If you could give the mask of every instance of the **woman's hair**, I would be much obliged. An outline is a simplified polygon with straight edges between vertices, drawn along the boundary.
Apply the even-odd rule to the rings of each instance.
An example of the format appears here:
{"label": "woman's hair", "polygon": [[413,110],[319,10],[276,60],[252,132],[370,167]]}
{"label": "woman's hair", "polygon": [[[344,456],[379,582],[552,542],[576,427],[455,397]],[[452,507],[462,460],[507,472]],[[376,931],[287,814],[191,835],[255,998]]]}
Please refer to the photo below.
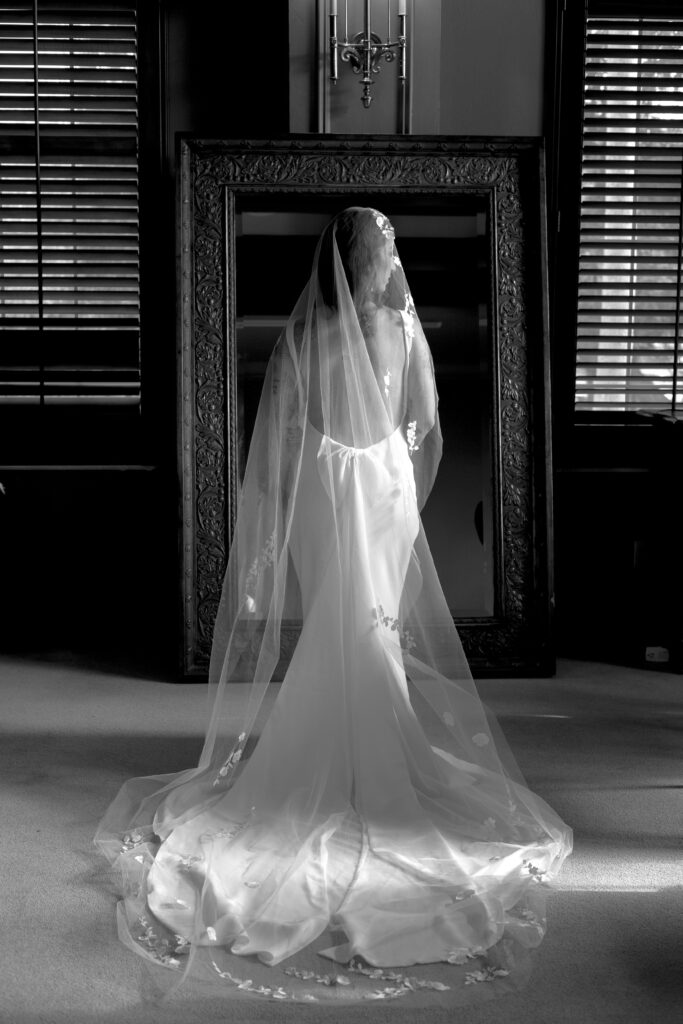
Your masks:
{"label": "woman's hair", "polygon": [[333,238],[336,243],[352,297],[356,297],[371,278],[372,270],[386,245],[388,232],[393,233],[388,219],[372,208],[350,207],[337,214],[326,228],[321,241],[318,271],[319,285],[326,305],[332,307],[336,306],[334,286]]}

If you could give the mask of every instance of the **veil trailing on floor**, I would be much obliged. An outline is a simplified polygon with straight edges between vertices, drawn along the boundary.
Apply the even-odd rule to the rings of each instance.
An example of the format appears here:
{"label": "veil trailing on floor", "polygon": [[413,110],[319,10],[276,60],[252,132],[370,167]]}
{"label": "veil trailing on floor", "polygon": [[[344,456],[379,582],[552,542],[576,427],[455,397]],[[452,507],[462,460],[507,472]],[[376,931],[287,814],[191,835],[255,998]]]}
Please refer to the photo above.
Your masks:
{"label": "veil trailing on floor", "polygon": [[[270,358],[249,452],[229,559],[216,619],[210,670],[210,717],[198,767],[177,774],[129,780],[101,822],[95,841],[124,874],[124,897],[119,906],[120,937],[138,952],[185,978],[194,960],[202,960],[228,988],[282,999],[373,998],[461,989],[457,968],[476,981],[508,976],[501,951],[538,945],[545,928],[541,882],[556,873],[571,847],[571,832],[541,798],[528,791],[498,726],[477,695],[418,515],[432,487],[442,450],[433,364],[387,218],[374,209],[349,208],[330,221],[317,243],[311,275]],[[282,684],[264,701],[281,657],[282,639],[300,634]]]}

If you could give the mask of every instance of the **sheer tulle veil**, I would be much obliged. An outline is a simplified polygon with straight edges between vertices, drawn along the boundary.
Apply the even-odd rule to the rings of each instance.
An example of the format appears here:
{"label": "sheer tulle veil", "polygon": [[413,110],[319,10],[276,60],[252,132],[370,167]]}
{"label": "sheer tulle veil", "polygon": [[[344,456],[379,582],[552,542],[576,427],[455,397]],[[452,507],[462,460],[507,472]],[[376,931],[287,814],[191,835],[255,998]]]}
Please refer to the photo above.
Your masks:
{"label": "sheer tulle veil", "polygon": [[[126,886],[119,911],[120,935],[135,950],[185,976],[197,950],[208,951],[216,976],[235,981],[235,963],[251,957],[270,968],[309,949],[341,964],[357,956],[375,968],[423,963],[460,963],[511,936],[521,946],[536,945],[545,929],[539,881],[556,873],[571,847],[571,832],[543,800],[528,790],[496,722],[479,700],[418,516],[437,474],[442,444],[432,360],[387,218],[377,210],[353,207],[337,215],[321,232],[309,278],[271,355],[254,427],[215,627],[209,679],[209,720],[198,766],[175,774],[133,779],[125,784],[101,822],[95,842],[123,871]],[[271,683],[282,658],[283,638],[300,637],[282,685]],[[300,986],[292,998],[318,998],[322,987],[294,972],[287,977]],[[341,935],[321,951],[321,937],[337,927]],[[262,982],[263,994],[273,995],[274,982]]]}

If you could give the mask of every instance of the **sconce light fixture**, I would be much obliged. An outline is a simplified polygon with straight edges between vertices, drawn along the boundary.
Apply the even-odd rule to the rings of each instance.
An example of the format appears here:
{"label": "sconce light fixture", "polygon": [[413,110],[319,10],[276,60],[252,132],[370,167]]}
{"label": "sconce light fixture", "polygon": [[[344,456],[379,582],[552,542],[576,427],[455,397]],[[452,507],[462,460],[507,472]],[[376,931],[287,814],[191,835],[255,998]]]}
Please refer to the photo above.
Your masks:
{"label": "sconce light fixture", "polygon": [[407,0],[397,0],[398,34],[396,41],[391,40],[391,0],[387,0],[387,38],[385,42],[372,29],[371,0],[364,0],[364,28],[349,39],[348,28],[348,0],[344,0],[344,40],[340,41],[337,36],[338,6],[337,0],[329,0],[330,64],[330,78],[333,84],[338,81],[338,58],[350,64],[354,73],[362,76],[360,82],[362,89],[361,101],[366,109],[372,102],[371,88],[374,76],[380,72],[382,59],[391,64],[398,57],[398,81],[404,86],[406,81],[406,10]]}

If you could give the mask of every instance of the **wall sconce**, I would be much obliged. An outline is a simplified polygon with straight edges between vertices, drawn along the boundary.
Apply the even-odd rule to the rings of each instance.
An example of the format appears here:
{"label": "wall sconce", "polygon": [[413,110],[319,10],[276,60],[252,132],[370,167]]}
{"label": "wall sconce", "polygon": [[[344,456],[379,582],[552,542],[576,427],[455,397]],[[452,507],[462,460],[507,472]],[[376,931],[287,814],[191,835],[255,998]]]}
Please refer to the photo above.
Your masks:
{"label": "wall sconce", "polygon": [[338,58],[350,64],[354,73],[362,76],[360,82],[362,89],[361,101],[366,109],[372,102],[371,88],[373,81],[372,76],[381,72],[381,61],[392,62],[398,57],[398,75],[401,85],[405,87],[406,77],[406,8],[407,0],[398,0],[398,36],[396,41],[391,40],[391,0],[387,0],[387,40],[383,42],[379,35],[372,31],[371,18],[371,0],[364,0],[364,29],[348,39],[348,0],[344,0],[345,32],[343,41],[338,41],[337,34],[338,5],[336,0],[329,0],[330,64],[330,78],[333,84],[338,81]]}

